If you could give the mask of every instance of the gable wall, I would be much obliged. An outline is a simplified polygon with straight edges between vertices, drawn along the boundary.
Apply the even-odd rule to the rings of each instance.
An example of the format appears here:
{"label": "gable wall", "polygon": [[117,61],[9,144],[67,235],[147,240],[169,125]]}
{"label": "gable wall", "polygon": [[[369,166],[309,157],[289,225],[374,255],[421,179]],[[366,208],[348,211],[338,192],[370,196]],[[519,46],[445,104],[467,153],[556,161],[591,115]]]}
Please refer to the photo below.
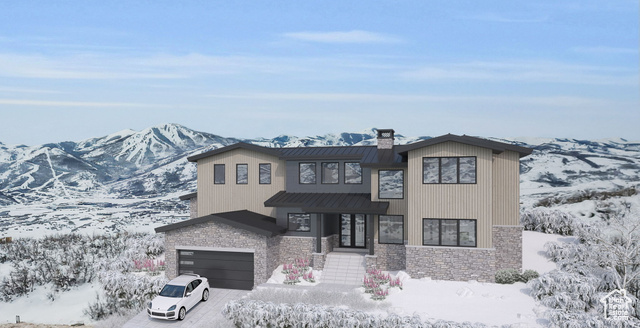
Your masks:
{"label": "gable wall", "polygon": [[495,225],[520,225],[519,216],[519,153],[511,151],[506,151],[502,153],[493,155],[493,188],[492,186],[493,216]]}

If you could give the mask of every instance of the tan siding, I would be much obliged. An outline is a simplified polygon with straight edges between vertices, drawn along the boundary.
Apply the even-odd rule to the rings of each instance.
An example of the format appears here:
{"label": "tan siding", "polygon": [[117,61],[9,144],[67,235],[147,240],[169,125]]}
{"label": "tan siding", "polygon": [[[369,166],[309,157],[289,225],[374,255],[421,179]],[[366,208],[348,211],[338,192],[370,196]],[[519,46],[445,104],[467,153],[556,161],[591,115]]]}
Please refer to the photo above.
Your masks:
{"label": "tan siding", "polygon": [[[384,168],[380,169],[371,169],[371,189],[372,201],[378,201],[389,202],[389,207],[386,214],[389,215],[404,215],[404,235],[406,240],[408,229],[407,225],[408,205],[408,200],[407,196],[408,190],[407,184],[408,178],[407,173],[407,169],[403,167],[404,175],[404,199],[378,199],[378,170],[388,170]],[[377,239],[378,229],[378,218],[376,215],[374,222],[374,235]],[[398,168],[387,168],[390,170],[398,170]]]}
{"label": "tan siding", "polygon": [[[198,160],[198,181],[198,215],[202,216],[214,213],[245,209],[266,215],[275,216],[275,208],[265,207],[263,202],[285,187],[285,162],[275,157],[259,152],[242,149],[238,149]],[[259,167],[260,163],[271,163],[272,177],[271,184],[259,184]],[[236,164],[244,164],[248,164],[248,184],[240,185],[236,183]],[[213,184],[214,164],[225,164],[225,184]]]}
{"label": "tan siding", "polygon": [[[431,218],[472,219],[477,219],[477,248],[492,248],[492,242],[492,169],[492,151],[488,149],[454,142],[446,142],[410,151],[408,155],[408,176],[406,177],[408,190],[408,200],[411,205],[408,211],[408,245],[422,245],[422,218]],[[477,184],[422,184],[422,157],[440,157],[477,156]]]}
{"label": "tan siding", "polygon": [[494,155],[493,176],[493,216],[495,225],[519,225],[519,156],[518,152],[507,151]]}

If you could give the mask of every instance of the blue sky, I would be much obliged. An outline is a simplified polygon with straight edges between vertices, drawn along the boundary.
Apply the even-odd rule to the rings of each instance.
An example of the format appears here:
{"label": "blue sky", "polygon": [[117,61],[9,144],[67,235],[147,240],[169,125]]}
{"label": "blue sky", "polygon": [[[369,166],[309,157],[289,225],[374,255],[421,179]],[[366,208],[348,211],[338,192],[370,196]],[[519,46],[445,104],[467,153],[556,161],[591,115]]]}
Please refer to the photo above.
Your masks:
{"label": "blue sky", "polygon": [[362,130],[373,127],[393,128],[402,135],[438,135],[450,133],[503,137],[528,136],[592,139],[612,137],[640,140],[639,3],[635,0],[561,0],[514,1],[14,1],[3,4],[0,13],[0,143],[33,145],[66,140],[76,141],[129,128],[136,130],[163,123],[179,123],[196,130],[237,137],[271,137],[282,134],[309,135]]}

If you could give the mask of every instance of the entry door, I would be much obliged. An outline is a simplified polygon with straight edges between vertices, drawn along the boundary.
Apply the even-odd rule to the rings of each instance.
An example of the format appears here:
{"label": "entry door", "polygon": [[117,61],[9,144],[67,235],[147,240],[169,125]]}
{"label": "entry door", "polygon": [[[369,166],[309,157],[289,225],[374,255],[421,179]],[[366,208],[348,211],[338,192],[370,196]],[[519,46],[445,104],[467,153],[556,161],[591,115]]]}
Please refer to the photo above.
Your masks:
{"label": "entry door", "polygon": [[340,247],[365,248],[366,246],[366,220],[364,214],[342,214],[340,222]]}

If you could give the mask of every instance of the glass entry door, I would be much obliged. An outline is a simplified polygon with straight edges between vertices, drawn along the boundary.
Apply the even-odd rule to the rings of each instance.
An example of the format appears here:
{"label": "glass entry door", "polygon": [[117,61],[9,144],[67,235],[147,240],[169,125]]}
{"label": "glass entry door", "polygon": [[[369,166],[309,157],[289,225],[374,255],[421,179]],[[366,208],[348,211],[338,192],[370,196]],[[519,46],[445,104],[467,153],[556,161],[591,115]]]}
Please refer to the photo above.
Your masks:
{"label": "glass entry door", "polygon": [[366,220],[364,214],[342,214],[340,220],[340,247],[366,248]]}

